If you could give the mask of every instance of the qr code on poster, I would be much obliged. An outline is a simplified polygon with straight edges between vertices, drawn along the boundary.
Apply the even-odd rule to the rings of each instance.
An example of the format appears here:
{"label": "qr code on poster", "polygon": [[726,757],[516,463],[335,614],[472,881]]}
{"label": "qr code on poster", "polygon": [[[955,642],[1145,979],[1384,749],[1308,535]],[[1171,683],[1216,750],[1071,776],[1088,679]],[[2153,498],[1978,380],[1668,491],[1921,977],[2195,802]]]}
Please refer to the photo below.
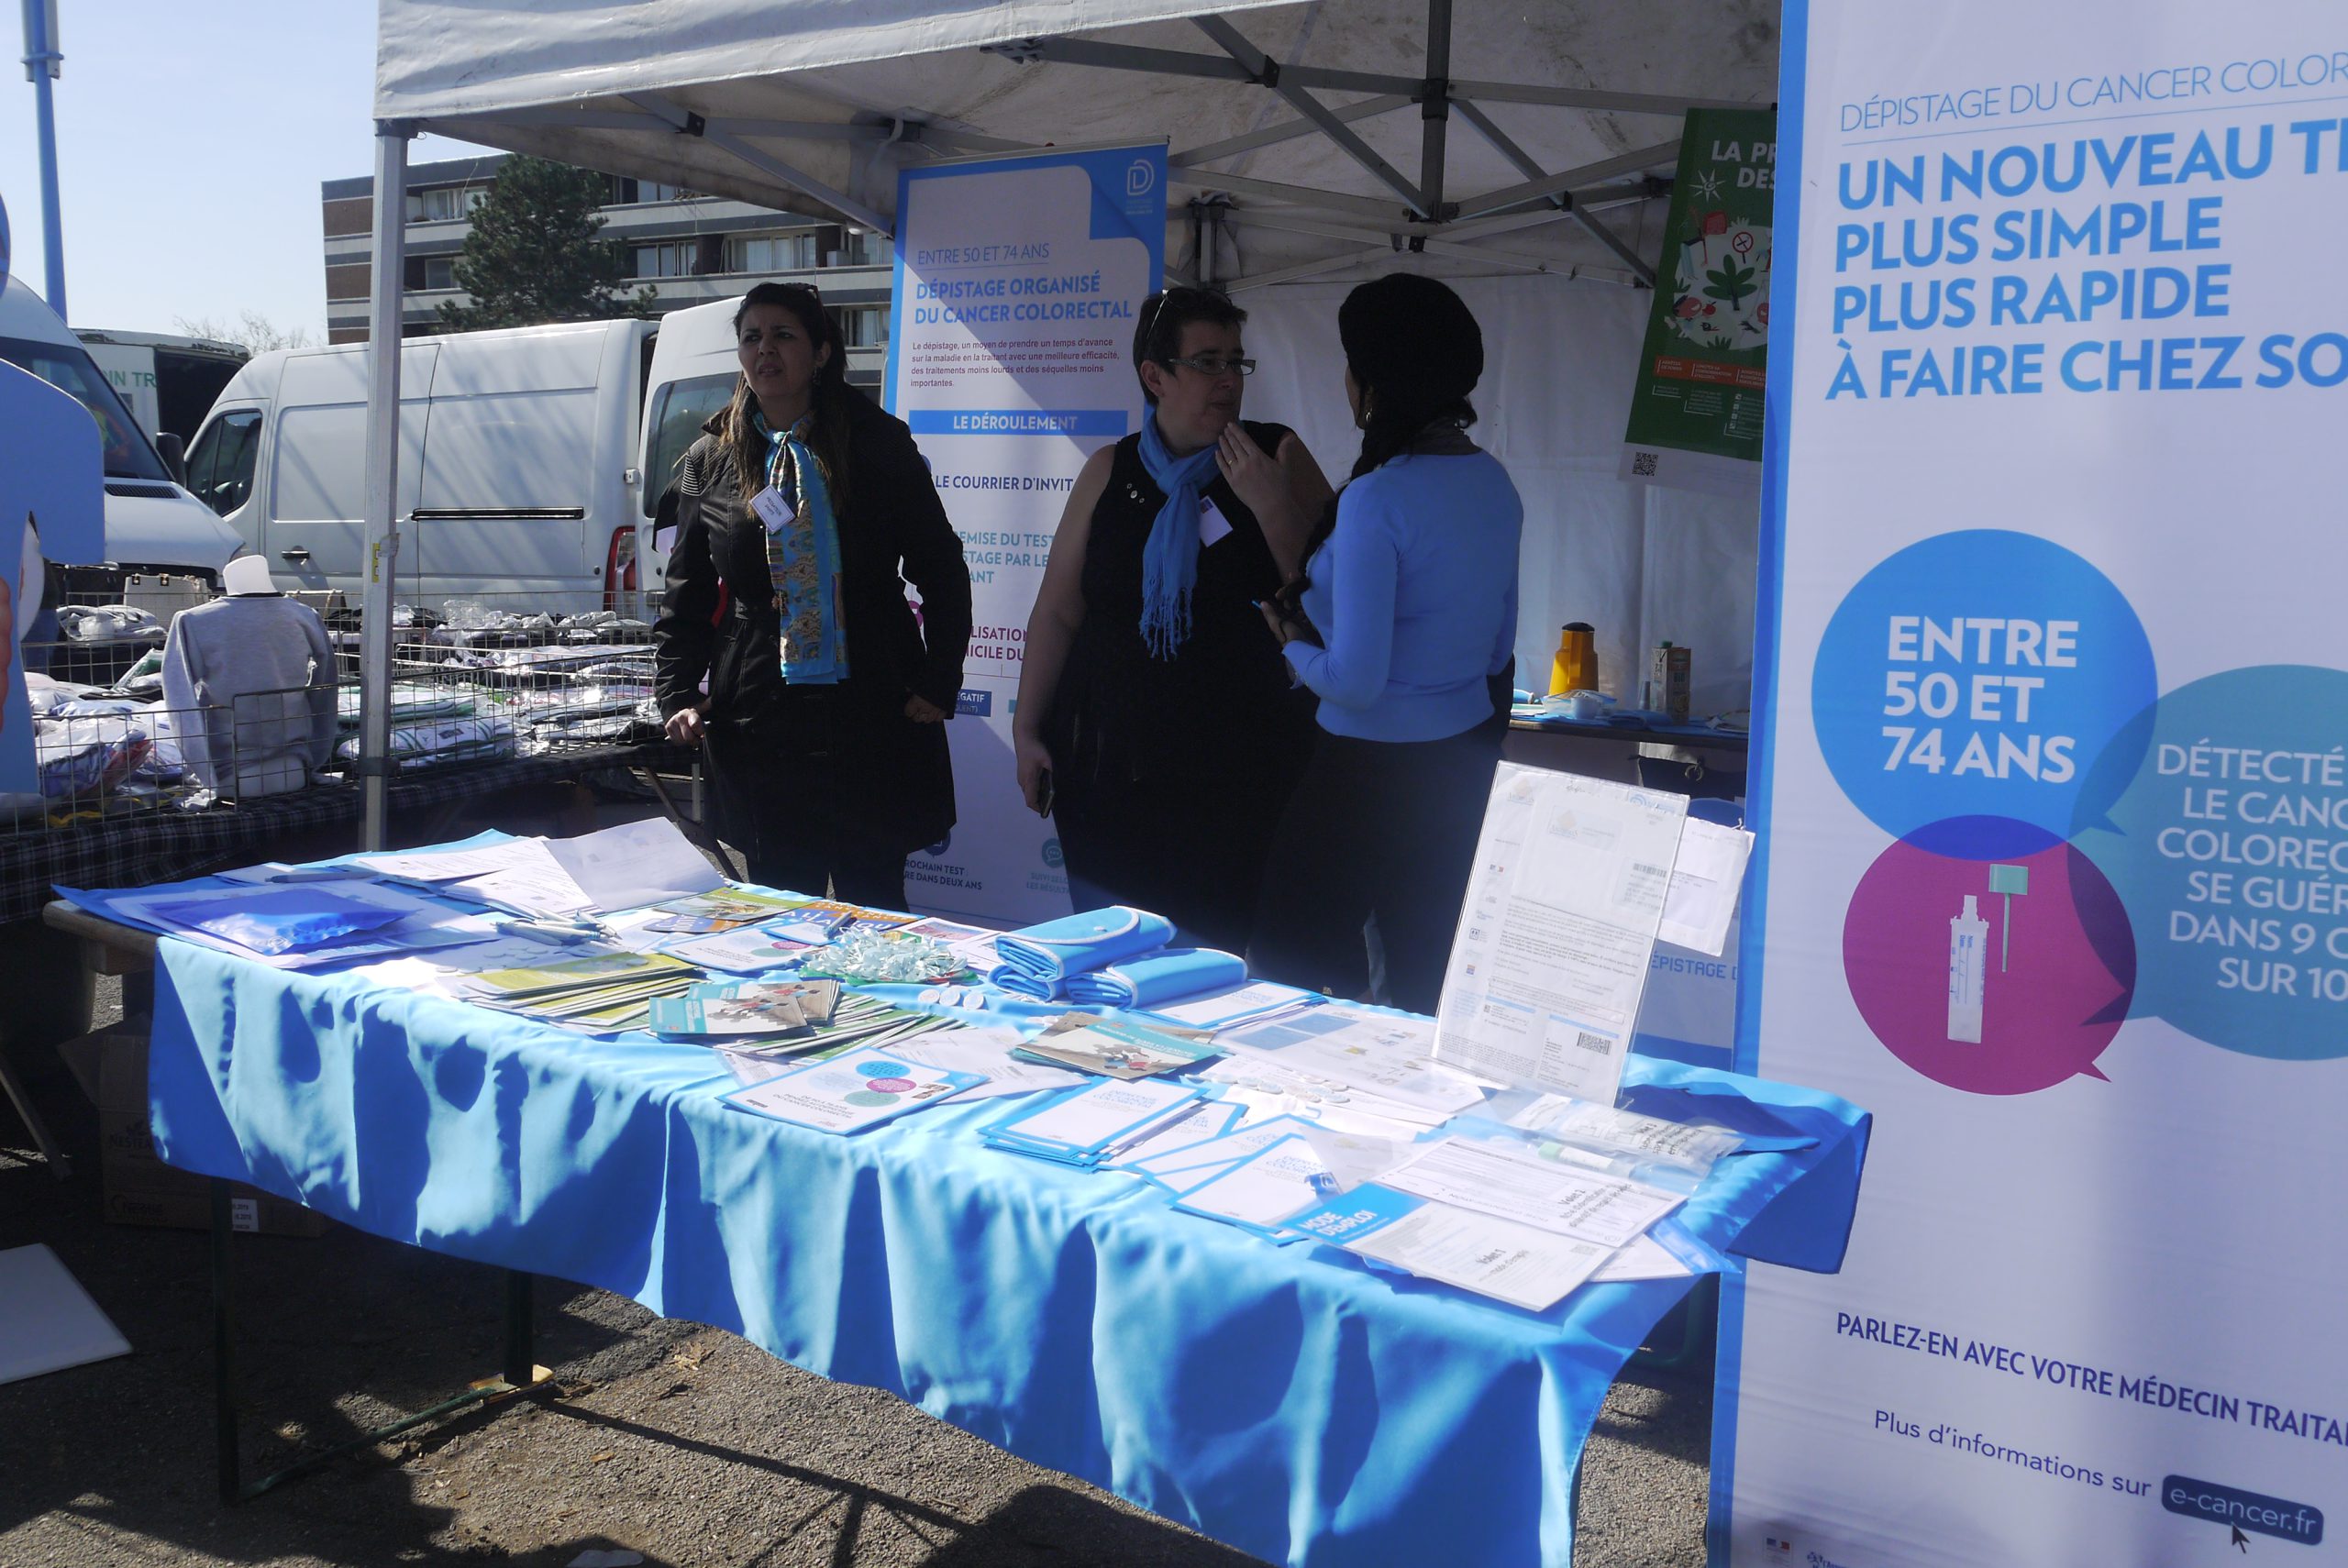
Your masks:
{"label": "qr code on poster", "polygon": [[1659,455],[1652,451],[1641,451],[1634,453],[1632,469],[1634,477],[1654,477],[1657,474]]}

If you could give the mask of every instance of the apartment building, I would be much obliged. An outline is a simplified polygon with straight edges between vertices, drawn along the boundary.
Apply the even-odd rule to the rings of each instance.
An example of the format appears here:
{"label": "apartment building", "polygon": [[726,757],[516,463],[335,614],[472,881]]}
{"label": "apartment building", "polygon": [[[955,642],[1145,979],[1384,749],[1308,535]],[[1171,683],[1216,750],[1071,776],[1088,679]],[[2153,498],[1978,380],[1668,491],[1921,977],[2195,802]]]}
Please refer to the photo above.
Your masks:
{"label": "apartment building", "polygon": [[[738,295],[757,282],[770,280],[814,282],[837,319],[849,351],[849,380],[862,386],[878,386],[883,370],[892,274],[887,238],[860,229],[635,179],[612,176],[602,237],[623,245],[631,259],[634,287],[651,286],[659,313]],[[471,216],[507,154],[484,155],[412,166],[408,171],[403,326],[407,337],[438,332],[438,305],[471,301],[456,284],[454,264],[471,227]],[[361,342],[368,338],[373,179],[363,176],[322,182],[328,343]]]}

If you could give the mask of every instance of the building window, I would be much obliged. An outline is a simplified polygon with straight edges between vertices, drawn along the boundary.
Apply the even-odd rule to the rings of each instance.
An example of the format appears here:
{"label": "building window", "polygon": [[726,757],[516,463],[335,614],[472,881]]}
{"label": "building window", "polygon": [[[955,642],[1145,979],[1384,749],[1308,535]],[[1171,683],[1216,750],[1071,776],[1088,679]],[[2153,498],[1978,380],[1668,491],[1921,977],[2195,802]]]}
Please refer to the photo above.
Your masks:
{"label": "building window", "polygon": [[889,340],[889,311],[887,307],[850,307],[838,310],[836,316],[845,346],[851,348],[884,348]]}
{"label": "building window", "polygon": [[486,188],[449,186],[410,192],[407,195],[407,221],[411,223],[445,221],[469,216],[485,197]]}
{"label": "building window", "polygon": [[812,234],[737,236],[727,240],[725,271],[737,273],[771,272],[804,270],[816,266],[815,237]]}
{"label": "building window", "polygon": [[635,262],[634,277],[644,279],[692,276],[698,248],[694,241],[637,246],[634,248]]}
{"label": "building window", "polygon": [[451,256],[435,256],[423,259],[423,289],[429,291],[437,290],[453,290],[458,286],[453,271],[455,258]]}

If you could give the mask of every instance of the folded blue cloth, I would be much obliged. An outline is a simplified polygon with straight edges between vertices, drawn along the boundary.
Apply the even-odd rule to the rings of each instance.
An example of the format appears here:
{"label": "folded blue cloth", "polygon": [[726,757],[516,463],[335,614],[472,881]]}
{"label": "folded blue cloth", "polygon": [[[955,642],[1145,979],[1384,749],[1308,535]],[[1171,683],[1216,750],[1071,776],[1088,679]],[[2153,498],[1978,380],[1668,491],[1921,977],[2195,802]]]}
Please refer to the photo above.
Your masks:
{"label": "folded blue cloth", "polygon": [[1068,978],[1162,949],[1173,937],[1173,924],[1163,917],[1121,905],[1081,912],[1000,936],[995,944],[1001,963],[987,977],[990,982],[1014,994],[1047,1000],[1063,994]]}
{"label": "folded blue cloth", "polygon": [[1169,948],[1069,977],[1064,988],[1069,1001],[1102,1007],[1146,1009],[1203,993],[1225,990],[1242,984],[1248,978],[1245,961],[1234,954],[1207,948]]}

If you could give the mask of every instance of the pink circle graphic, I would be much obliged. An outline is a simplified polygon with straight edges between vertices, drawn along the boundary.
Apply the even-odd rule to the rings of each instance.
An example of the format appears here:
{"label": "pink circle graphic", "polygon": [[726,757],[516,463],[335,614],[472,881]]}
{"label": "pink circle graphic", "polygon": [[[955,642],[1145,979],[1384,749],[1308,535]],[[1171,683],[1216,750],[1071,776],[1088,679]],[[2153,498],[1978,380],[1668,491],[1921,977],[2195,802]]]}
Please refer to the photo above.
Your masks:
{"label": "pink circle graphic", "polygon": [[1903,841],[1886,850],[1863,877],[1848,908],[1843,939],[1845,975],[1855,1002],[1871,1031],[1906,1066],[1944,1086],[1978,1095],[2034,1093],[2082,1073],[2102,1078],[2095,1064],[2126,1016],[2133,988],[2136,953],[2123,907],[2101,872],[2076,849],[2059,844],[1999,863],[1940,856]]}
{"label": "pink circle graphic", "polygon": [[905,1093],[916,1087],[914,1080],[900,1077],[877,1077],[868,1080],[866,1087],[869,1090],[883,1094],[897,1095]]}

